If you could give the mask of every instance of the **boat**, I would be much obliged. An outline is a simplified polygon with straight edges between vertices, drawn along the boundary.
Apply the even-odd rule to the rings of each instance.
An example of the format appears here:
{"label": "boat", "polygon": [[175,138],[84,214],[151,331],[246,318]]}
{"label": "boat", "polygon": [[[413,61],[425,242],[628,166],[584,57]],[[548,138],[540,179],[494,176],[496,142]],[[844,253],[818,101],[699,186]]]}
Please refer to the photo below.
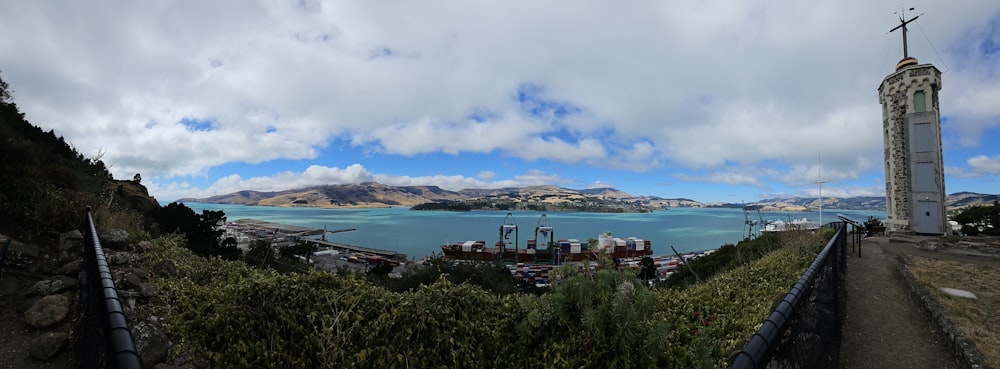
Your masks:
{"label": "boat", "polygon": [[787,223],[781,220],[767,221],[764,227],[761,231],[767,233],[781,232],[793,230],[814,230],[819,228],[817,223],[809,220],[806,218],[799,219],[790,219]]}
{"label": "boat", "polygon": [[614,259],[642,258],[653,254],[650,240],[633,237],[621,238],[611,237],[610,233],[602,233],[595,242],[581,241],[577,239],[555,239],[554,230],[545,214],[541,216],[535,228],[535,238],[527,240],[523,249],[519,243],[518,227],[511,213],[507,213],[505,220],[499,229],[499,239],[490,247],[485,240],[462,241],[440,246],[445,258],[457,260],[478,260],[514,263],[559,264],[569,262],[596,261],[603,253]]}

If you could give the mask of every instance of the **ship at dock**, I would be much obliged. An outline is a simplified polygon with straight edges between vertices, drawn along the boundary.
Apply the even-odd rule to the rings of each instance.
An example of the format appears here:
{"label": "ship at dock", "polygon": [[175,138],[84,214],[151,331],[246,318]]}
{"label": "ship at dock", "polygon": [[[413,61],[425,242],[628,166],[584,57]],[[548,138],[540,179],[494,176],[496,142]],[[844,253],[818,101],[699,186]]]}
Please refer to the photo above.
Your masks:
{"label": "ship at dock", "polygon": [[639,259],[653,254],[650,240],[633,237],[621,238],[613,237],[608,233],[601,233],[596,240],[581,241],[577,239],[556,239],[554,228],[549,223],[546,215],[542,215],[538,221],[534,231],[534,239],[527,239],[523,248],[519,241],[519,229],[513,217],[512,213],[508,213],[503,223],[499,228],[498,239],[490,246],[486,240],[474,240],[441,245],[442,252],[446,258],[456,260],[469,260],[492,261],[507,263],[523,263],[556,265],[571,262],[596,261],[604,254],[615,260],[624,260]]}

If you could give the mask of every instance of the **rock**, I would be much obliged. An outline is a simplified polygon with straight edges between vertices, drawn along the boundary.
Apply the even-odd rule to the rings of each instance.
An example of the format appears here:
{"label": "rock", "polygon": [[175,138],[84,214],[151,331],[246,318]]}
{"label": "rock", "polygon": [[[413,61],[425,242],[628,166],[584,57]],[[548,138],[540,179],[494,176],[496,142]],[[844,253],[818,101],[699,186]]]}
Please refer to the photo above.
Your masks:
{"label": "rock", "polygon": [[940,245],[938,243],[934,242],[922,242],[914,245],[915,248],[923,250],[932,251],[937,251]]}
{"label": "rock", "polygon": [[20,302],[18,306],[16,311],[19,313],[23,313],[27,311],[36,303],[43,297],[41,296],[28,296]]}
{"label": "rock", "polygon": [[55,274],[58,268],[64,265],[57,260],[51,259],[47,259],[43,257],[39,262],[34,264],[34,272],[38,274],[48,275]]}
{"label": "rock", "polygon": [[38,245],[25,243],[12,239],[10,244],[8,247],[8,252],[5,259],[3,268],[4,270],[19,269],[23,269],[29,267],[39,256],[40,252],[40,248]]}
{"label": "rock", "polygon": [[24,314],[26,323],[30,326],[37,328],[45,328],[60,322],[66,317],[69,311],[69,299],[62,295],[49,295],[40,299],[30,308]]}
{"label": "rock", "polygon": [[130,253],[126,252],[111,252],[106,255],[108,264],[112,266],[125,265],[130,263],[132,258]]}
{"label": "rock", "polygon": [[62,280],[58,279],[53,280],[43,280],[38,282],[34,285],[28,290],[27,295],[32,296],[45,296],[50,295],[64,291],[67,289],[64,284]]}
{"label": "rock", "polygon": [[145,241],[140,241],[136,246],[136,251],[142,252],[146,252],[147,251],[152,247],[152,243],[150,241],[144,240]]}
{"label": "rock", "polygon": [[102,247],[122,250],[126,250],[129,245],[129,235],[127,231],[119,229],[109,229],[100,235],[100,239]]}
{"label": "rock", "polygon": [[11,240],[8,250],[8,254],[15,254],[20,255],[25,257],[36,258],[39,256],[40,249],[38,245],[24,243],[17,240]]}
{"label": "rock", "polygon": [[56,248],[60,251],[66,251],[71,250],[75,248],[78,249],[82,248],[84,235],[78,230],[74,230],[69,232],[63,233],[59,235],[59,242]]}
{"label": "rock", "polygon": [[161,277],[167,277],[176,276],[177,272],[176,264],[170,260],[165,259],[155,263],[152,270],[154,274]]}
{"label": "rock", "polygon": [[115,284],[120,289],[133,289],[137,288],[148,279],[148,272],[142,269],[137,268],[125,269],[120,273],[115,273]]}
{"label": "rock", "polygon": [[79,282],[77,278],[66,276],[59,276],[54,278],[62,282],[65,291],[72,291],[78,288]]}
{"label": "rock", "polygon": [[84,263],[83,259],[79,259],[68,262],[56,270],[56,273],[66,276],[74,276],[78,274],[82,270]]}
{"label": "rock", "polygon": [[33,339],[32,340],[29,350],[30,355],[35,358],[44,361],[48,360],[57,354],[65,345],[68,339],[68,334],[57,332],[47,332],[40,336]]}
{"label": "rock", "polygon": [[144,365],[148,367],[163,362],[167,359],[167,355],[170,345],[169,341],[165,334],[153,325],[146,322],[140,322],[133,327],[133,335],[135,342],[136,348],[139,353]]}
{"label": "rock", "polygon": [[160,290],[156,284],[152,283],[140,283],[138,287],[138,291],[142,297],[149,298],[158,296],[160,294]]}

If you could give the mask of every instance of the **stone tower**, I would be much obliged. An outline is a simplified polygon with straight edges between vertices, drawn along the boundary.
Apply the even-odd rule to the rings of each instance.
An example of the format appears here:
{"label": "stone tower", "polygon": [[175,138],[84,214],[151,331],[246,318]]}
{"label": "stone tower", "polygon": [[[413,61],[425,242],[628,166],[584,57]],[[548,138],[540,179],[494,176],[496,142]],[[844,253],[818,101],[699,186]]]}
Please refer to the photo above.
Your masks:
{"label": "stone tower", "polygon": [[907,21],[899,20],[903,23],[894,29],[902,28],[904,37],[904,58],[896,66],[895,72],[885,78],[878,89],[879,101],[882,106],[886,188],[886,204],[887,216],[885,225],[888,232],[931,234],[946,234],[948,227],[945,206],[945,194],[939,101],[938,92],[941,88],[941,72],[931,64],[919,64],[915,58],[909,57],[906,47],[906,24],[917,18]]}

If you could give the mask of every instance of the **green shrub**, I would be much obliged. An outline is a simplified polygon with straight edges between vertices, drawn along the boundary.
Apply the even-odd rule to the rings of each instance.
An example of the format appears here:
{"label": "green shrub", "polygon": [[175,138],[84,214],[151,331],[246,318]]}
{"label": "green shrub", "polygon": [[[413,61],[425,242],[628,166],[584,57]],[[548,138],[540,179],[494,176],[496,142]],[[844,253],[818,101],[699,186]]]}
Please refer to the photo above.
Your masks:
{"label": "green shrub", "polygon": [[181,247],[183,240],[175,235],[154,240],[152,249],[142,255],[148,266],[165,259],[177,263],[176,276],[153,276],[163,292],[154,302],[153,312],[166,318],[168,332],[175,340],[174,353],[189,350],[209,358],[214,367],[429,368],[447,367],[590,368],[722,368],[730,351],[754,332],[768,314],[773,296],[786,292],[814,258],[820,242],[792,247],[775,242],[774,250],[758,260],[730,268],[707,281],[681,290],[645,288],[633,274],[612,269],[558,268],[551,291],[541,295],[492,293],[470,283],[453,283],[447,275],[402,292],[390,291],[354,274],[341,275],[318,271],[287,274],[252,268],[241,262],[202,258]]}

